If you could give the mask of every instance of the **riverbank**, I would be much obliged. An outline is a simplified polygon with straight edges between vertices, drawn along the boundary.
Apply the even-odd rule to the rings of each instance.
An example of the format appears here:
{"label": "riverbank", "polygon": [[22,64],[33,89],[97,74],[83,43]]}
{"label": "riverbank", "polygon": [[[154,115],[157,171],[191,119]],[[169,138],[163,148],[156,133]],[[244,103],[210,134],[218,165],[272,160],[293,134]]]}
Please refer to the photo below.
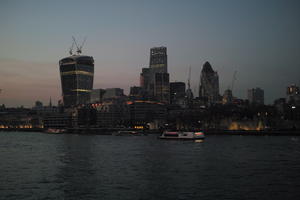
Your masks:
{"label": "riverbank", "polygon": [[[205,129],[203,130],[206,135],[252,135],[263,136],[267,135],[280,136],[300,136],[300,130],[229,130],[209,129]],[[64,134],[87,134],[106,135],[110,135],[115,132],[119,131],[130,130],[134,130],[136,129],[114,128],[70,128],[65,130]],[[46,130],[41,128],[25,128],[21,129],[13,128],[7,128],[3,129],[0,129],[0,131],[11,132],[46,132]],[[138,130],[136,131],[141,131],[147,134],[161,134],[163,130]],[[62,134],[60,133],[52,133],[55,134]]]}

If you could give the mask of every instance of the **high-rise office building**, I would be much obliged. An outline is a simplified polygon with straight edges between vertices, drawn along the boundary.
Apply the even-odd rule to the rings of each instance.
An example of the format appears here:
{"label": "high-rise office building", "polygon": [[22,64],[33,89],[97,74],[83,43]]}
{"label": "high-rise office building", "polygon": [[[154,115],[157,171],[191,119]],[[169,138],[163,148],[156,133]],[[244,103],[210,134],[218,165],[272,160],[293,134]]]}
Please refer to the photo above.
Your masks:
{"label": "high-rise office building", "polygon": [[149,68],[143,68],[142,71],[140,78],[141,83],[141,87],[142,87],[147,97],[153,100],[159,101],[165,103],[169,103],[170,99],[169,75],[167,71],[167,48],[165,47],[155,47],[150,49],[150,63]]}
{"label": "high-rise office building", "polygon": [[167,48],[165,47],[154,47],[150,49],[150,62],[149,67],[155,71],[157,73],[167,73]]}
{"label": "high-rise office building", "polygon": [[171,104],[178,104],[178,103],[180,100],[184,100],[185,98],[186,93],[185,95],[185,93],[186,87],[184,82],[171,82],[170,85],[170,100]]}
{"label": "high-rise office building", "polygon": [[264,90],[263,90],[260,88],[255,88],[251,89],[248,89],[248,99],[250,104],[264,105]]}
{"label": "high-rise office building", "polygon": [[205,63],[203,66],[200,77],[199,96],[202,99],[208,104],[213,104],[219,101],[219,80],[218,73],[212,69],[212,67],[209,62],[205,62]]}
{"label": "high-rise office building", "polygon": [[73,55],[68,57],[64,58],[59,61],[60,74],[61,78],[62,91],[64,106],[69,107],[74,106],[80,104],[84,104],[89,103],[90,99],[90,94],[93,88],[94,65],[94,61],[93,57],[80,55]]}
{"label": "high-rise office building", "polygon": [[300,105],[300,90],[298,86],[294,84],[289,86],[288,85],[286,94],[287,96],[287,103],[295,104],[296,105]]}

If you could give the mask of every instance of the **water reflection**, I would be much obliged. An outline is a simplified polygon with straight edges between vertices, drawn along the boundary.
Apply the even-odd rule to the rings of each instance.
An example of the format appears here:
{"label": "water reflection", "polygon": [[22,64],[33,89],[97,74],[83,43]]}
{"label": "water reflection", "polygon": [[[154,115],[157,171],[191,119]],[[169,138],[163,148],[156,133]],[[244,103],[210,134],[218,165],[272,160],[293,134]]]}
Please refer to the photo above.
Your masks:
{"label": "water reflection", "polygon": [[93,136],[66,135],[62,139],[64,145],[60,146],[59,159],[62,164],[59,168],[57,178],[59,182],[63,183],[64,199],[69,199],[84,198],[90,194],[94,194],[96,191],[98,180],[96,175],[96,169],[94,165],[93,140]]}
{"label": "water reflection", "polygon": [[33,133],[10,133],[0,135],[0,170],[0,190],[2,199],[123,199],[233,199],[237,197],[241,199],[299,199],[300,195],[299,188],[300,176],[299,172],[300,154],[299,140],[295,137],[221,136],[208,136],[204,142],[198,143],[191,141],[172,141],[158,140],[156,136],[130,137],[83,135],[49,135]]}

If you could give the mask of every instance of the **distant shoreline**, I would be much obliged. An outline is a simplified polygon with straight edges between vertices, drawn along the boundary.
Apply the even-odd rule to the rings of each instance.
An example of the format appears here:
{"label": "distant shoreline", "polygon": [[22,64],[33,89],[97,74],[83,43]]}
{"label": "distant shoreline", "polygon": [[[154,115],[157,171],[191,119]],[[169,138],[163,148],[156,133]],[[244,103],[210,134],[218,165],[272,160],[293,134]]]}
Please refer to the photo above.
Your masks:
{"label": "distant shoreline", "polygon": [[[300,130],[225,130],[209,129],[205,129],[207,130],[203,130],[206,135],[243,135],[247,136],[248,135],[265,136],[269,135],[276,136],[300,136]],[[94,135],[92,134],[99,135],[110,135],[114,132],[116,131],[123,130],[124,129],[112,128],[80,128],[76,129],[72,128],[73,129],[67,129],[67,131],[63,134],[85,134]],[[12,128],[7,128],[5,129],[0,129],[0,132],[43,132],[47,131],[45,129],[37,128],[20,129]],[[144,132],[148,134],[160,134],[162,130],[145,130]]]}

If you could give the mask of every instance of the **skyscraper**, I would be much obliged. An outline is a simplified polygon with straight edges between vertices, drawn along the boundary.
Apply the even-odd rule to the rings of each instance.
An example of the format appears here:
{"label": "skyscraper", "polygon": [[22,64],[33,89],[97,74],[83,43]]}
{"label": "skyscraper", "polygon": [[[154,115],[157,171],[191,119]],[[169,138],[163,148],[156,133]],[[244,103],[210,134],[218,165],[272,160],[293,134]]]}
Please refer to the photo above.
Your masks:
{"label": "skyscraper", "polygon": [[167,48],[165,47],[154,47],[150,49],[150,62],[149,67],[155,71],[155,73],[167,73]]}
{"label": "skyscraper", "polygon": [[212,67],[209,62],[205,62],[202,69],[200,77],[199,96],[202,99],[208,104],[212,104],[217,102],[218,100],[219,102],[219,82],[218,73],[212,69]]}
{"label": "skyscraper", "polygon": [[184,82],[171,82],[170,85],[170,100],[171,104],[178,104],[178,102],[183,101],[185,98],[185,93],[186,87]]}
{"label": "skyscraper", "polygon": [[90,94],[93,88],[94,65],[94,61],[93,57],[80,55],[73,55],[68,57],[64,58],[59,61],[60,74],[61,78],[62,91],[64,106],[69,107],[81,104],[89,103],[90,99]]}
{"label": "skyscraper", "polygon": [[255,88],[251,89],[248,89],[248,99],[250,104],[252,104],[263,105],[264,103],[264,90],[263,90],[260,88]]}
{"label": "skyscraper", "polygon": [[288,86],[286,91],[287,99],[287,103],[298,105],[300,105],[300,90],[298,86],[294,84],[289,86]]}
{"label": "skyscraper", "polygon": [[141,87],[142,87],[147,97],[152,99],[155,100],[166,103],[169,103],[170,99],[170,95],[169,90],[170,92],[169,79],[169,75],[167,71],[167,48],[165,47],[155,47],[150,49],[150,61],[149,68],[143,68],[142,71],[140,78],[141,83]]}

